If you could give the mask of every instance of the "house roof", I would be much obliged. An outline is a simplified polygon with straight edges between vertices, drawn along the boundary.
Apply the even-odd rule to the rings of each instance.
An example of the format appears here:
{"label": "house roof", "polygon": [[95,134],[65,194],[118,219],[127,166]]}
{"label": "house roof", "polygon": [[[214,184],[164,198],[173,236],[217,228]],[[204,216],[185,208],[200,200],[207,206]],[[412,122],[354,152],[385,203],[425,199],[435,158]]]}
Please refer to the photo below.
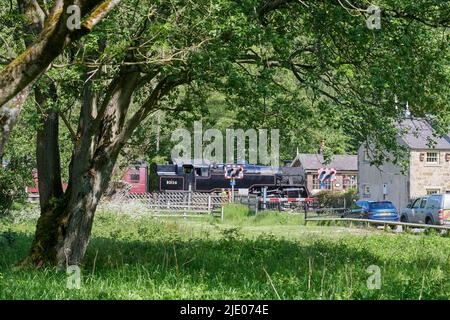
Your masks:
{"label": "house roof", "polygon": [[[339,171],[358,171],[358,166],[357,155],[335,155],[330,163],[326,165],[326,167],[330,167],[334,168]],[[324,160],[323,155],[319,154],[298,154],[292,165],[299,161],[305,170],[317,170],[325,166],[324,164]]]}
{"label": "house roof", "polygon": [[434,131],[430,124],[426,120],[422,119],[406,119],[397,125],[397,128],[401,131],[399,137],[409,148],[414,149],[441,149],[450,150],[450,132],[447,136],[441,137],[437,137],[433,136]]}

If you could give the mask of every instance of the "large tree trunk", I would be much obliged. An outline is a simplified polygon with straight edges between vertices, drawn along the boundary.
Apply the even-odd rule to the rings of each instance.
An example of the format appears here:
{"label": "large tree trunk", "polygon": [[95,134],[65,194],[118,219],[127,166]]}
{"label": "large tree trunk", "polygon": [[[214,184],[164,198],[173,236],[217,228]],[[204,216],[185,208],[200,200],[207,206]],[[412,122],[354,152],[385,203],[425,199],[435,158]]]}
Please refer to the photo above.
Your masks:
{"label": "large tree trunk", "polygon": [[[46,261],[54,260],[56,256],[56,250],[54,249],[61,234],[59,224],[63,213],[64,201],[64,194],[61,179],[61,170],[59,140],[59,116],[57,111],[52,108],[46,109],[49,102],[55,103],[57,100],[56,88],[53,83],[44,83],[41,81],[37,86],[35,90],[35,96],[36,102],[41,110],[45,110],[42,120],[42,126],[37,133],[36,154],[37,162],[39,194],[40,198],[41,215],[38,221],[36,235],[34,239],[30,256],[35,263],[39,265]],[[43,88],[49,88],[47,91]]]}
{"label": "large tree trunk", "polygon": [[62,239],[58,242],[57,247],[56,264],[59,266],[76,265],[80,265],[83,261],[90,238],[95,213],[99,202],[109,183],[112,171],[118,155],[111,155],[100,167],[96,167],[96,163],[80,176],[67,192],[69,200],[65,209],[62,222]]}
{"label": "large tree trunk", "polygon": [[[111,84],[103,104],[98,105],[97,95],[92,89],[92,84],[95,78],[87,77],[83,93],[83,102],[81,110],[77,135],[78,139],[75,143],[70,166],[68,189],[65,194],[59,196],[53,192],[53,200],[46,201],[51,195],[41,195],[41,217],[38,223],[35,236],[30,253],[30,257],[33,263],[39,265],[46,263],[60,266],[75,265],[81,264],[86,252],[90,237],[95,213],[98,204],[109,183],[119,152],[124,142],[123,138],[119,139],[132,95],[138,83],[139,72],[126,72]],[[53,140],[54,135],[48,134],[44,140],[48,147],[56,147],[57,140]],[[59,162],[55,152],[52,157],[53,161],[49,164],[50,168],[55,168]],[[54,181],[50,175],[46,175],[46,182]],[[49,133],[56,133],[47,128]],[[38,150],[38,158],[42,155]]]}
{"label": "large tree trunk", "polygon": [[[41,207],[41,214],[37,226],[29,257],[33,263],[38,266],[47,263],[60,266],[71,265],[79,265],[83,260],[90,237],[94,215],[98,204],[109,183],[112,171],[116,161],[118,153],[110,154],[108,158],[86,157],[81,148],[72,156],[72,167],[67,192],[63,193],[60,180],[50,171],[40,170],[39,175],[39,189],[45,191],[40,195]],[[52,147],[55,141],[51,137],[47,136],[42,147],[46,145]],[[48,174],[43,174],[46,182],[41,181],[41,172]],[[60,160],[56,155],[52,155],[53,161]]]}
{"label": "large tree trunk", "polygon": [[[81,142],[76,148],[72,160],[69,187],[67,191],[68,201],[63,223],[63,240],[58,243],[56,262],[58,266],[82,264],[90,238],[95,211],[100,200],[107,188],[120,151],[125,141],[120,135],[123,130],[126,113],[130,105],[132,95],[138,84],[139,72],[130,72],[128,68],[117,80],[112,82],[106,98],[102,105],[98,107],[97,96],[92,92],[90,83],[86,84],[84,94],[84,102],[80,118],[80,124],[78,131],[82,137]],[[93,119],[92,114],[102,118]]]}
{"label": "large tree trunk", "polygon": [[76,182],[71,178],[72,184],[67,191],[65,196],[58,199],[54,204],[42,209],[41,216],[37,225],[35,236],[29,256],[33,264],[40,266],[45,263],[62,267],[70,265],[80,265],[85,255],[91,233],[94,216],[98,204],[110,180],[111,172],[117,157],[111,157],[103,167],[92,167],[76,178]]}

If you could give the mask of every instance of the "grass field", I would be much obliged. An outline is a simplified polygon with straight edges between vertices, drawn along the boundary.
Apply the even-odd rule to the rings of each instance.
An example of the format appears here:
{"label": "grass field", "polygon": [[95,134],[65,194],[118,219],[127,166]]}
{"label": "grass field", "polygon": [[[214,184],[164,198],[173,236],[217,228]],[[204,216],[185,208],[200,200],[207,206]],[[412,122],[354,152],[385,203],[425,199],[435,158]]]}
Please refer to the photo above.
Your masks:
{"label": "grass field", "polygon": [[[23,270],[14,267],[26,254],[31,242],[35,223],[34,219],[13,222],[11,218],[0,221],[0,299],[448,299],[450,295],[450,238],[434,235],[396,234],[373,229],[347,228],[343,226],[303,226],[302,216],[283,213],[262,213],[250,217],[244,207],[231,206],[226,209],[224,222],[214,218],[198,220],[139,218],[102,212],[96,216],[92,239],[82,271],[81,289],[68,289],[66,273],[52,268]],[[366,282],[371,275],[367,270],[372,265],[379,266],[381,273],[381,289],[369,289]]]}

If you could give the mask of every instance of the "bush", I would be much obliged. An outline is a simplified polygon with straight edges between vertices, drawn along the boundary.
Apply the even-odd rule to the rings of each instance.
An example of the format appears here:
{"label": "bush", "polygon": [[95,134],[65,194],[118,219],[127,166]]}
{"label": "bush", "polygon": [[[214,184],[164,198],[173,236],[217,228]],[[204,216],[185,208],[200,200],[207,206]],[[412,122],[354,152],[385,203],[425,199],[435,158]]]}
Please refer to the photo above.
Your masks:
{"label": "bush", "polygon": [[29,168],[27,159],[15,159],[4,165],[0,166],[0,215],[4,215],[8,212],[15,201],[24,201],[27,195],[25,188],[31,181],[31,171]]}
{"label": "bush", "polygon": [[324,190],[315,195],[316,198],[318,198],[318,202],[321,207],[336,208],[346,207],[349,208],[353,203],[353,202],[357,200],[357,189],[353,188],[347,191],[343,192],[335,192],[328,190]]}

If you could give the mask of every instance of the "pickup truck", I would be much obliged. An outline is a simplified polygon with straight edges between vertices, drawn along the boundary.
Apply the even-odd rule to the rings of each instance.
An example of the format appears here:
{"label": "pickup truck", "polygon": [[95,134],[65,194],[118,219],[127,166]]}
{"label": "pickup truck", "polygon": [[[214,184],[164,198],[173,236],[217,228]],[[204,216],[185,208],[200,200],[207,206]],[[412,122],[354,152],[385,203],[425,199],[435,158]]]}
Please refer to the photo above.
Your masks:
{"label": "pickup truck", "polygon": [[445,225],[450,224],[450,194],[436,194],[427,196],[420,197],[414,200],[405,208],[401,210],[400,221],[404,222],[440,225]]}

